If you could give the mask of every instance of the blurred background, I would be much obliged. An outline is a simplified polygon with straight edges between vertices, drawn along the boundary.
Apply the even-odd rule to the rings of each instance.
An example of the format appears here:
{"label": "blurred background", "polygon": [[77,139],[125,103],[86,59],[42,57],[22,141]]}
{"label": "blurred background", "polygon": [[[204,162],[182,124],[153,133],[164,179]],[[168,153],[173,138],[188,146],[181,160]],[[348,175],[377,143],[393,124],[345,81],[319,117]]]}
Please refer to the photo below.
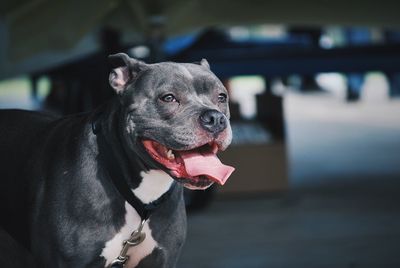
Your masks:
{"label": "blurred background", "polygon": [[0,107],[40,110],[61,115],[89,111],[114,96],[108,83],[107,55],[121,51],[150,63],[164,61],[193,62],[206,57],[212,69],[225,85],[230,93],[234,137],[232,146],[220,156],[225,163],[235,166],[236,170],[224,187],[214,187],[206,191],[185,193],[188,211],[188,238],[177,267],[308,267],[400,267],[400,15],[400,3],[393,1],[293,1],[161,0],[100,0],[94,1],[2,0],[0,7]]}

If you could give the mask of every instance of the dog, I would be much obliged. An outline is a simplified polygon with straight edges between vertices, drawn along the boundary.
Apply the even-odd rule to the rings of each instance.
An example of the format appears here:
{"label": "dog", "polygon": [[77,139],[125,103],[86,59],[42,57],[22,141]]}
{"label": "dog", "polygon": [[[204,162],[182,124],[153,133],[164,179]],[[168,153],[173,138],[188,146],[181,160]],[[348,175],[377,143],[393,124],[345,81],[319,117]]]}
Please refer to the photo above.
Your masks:
{"label": "dog", "polygon": [[[38,113],[19,110],[4,110],[0,112],[0,205],[2,230],[30,252],[38,267],[175,267],[186,235],[186,217],[182,188],[205,189],[214,183],[223,185],[235,168],[221,163],[215,154],[226,149],[231,142],[232,133],[229,121],[228,94],[222,83],[211,71],[208,62],[204,59],[197,63],[178,63],[168,62],[148,64],[121,53],[108,56],[114,68],[109,75],[109,83],[116,93],[116,97],[93,112],[58,118]],[[0,261],[8,257],[2,255]]]}

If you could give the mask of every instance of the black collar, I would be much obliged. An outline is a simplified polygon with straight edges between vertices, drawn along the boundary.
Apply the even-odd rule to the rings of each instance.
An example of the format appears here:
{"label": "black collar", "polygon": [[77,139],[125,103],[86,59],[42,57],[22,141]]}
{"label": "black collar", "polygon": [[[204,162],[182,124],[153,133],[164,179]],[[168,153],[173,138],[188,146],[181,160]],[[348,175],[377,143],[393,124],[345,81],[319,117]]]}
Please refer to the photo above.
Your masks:
{"label": "black collar", "polygon": [[124,198],[139,214],[142,220],[147,220],[154,211],[165,201],[170,197],[177,183],[174,181],[169,190],[158,199],[150,203],[145,204],[134,194],[128,184],[129,179],[136,175],[134,175],[129,168],[130,173],[128,176],[123,172],[121,167],[118,162],[117,152],[121,154],[124,159],[129,159],[121,143],[120,139],[117,138],[117,144],[109,144],[103,132],[101,118],[101,113],[98,113],[92,121],[92,131],[97,137],[97,141],[99,153],[99,159],[106,168],[109,177],[118,191]]}

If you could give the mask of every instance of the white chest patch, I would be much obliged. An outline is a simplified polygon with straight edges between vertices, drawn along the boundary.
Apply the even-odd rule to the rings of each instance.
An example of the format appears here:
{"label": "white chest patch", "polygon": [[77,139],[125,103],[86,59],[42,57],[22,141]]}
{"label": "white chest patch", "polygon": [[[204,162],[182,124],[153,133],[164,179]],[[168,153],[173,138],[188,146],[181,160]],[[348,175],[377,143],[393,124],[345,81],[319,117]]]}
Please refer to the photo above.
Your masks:
{"label": "white chest patch", "polygon": [[147,172],[142,171],[140,174],[142,178],[142,182],[140,184],[137,188],[132,191],[143,203],[148,203],[152,202],[156,200],[160,197],[166,192],[167,192],[173,182],[173,180],[168,174],[163,171],[159,170],[151,170]]}
{"label": "white chest patch", "polygon": [[[168,190],[173,182],[173,180],[169,175],[162,171],[158,170],[151,170],[148,172],[141,172],[142,181],[138,188],[133,190],[134,194],[144,203],[149,203],[157,199]],[[125,207],[126,211],[125,218],[125,223],[112,239],[106,242],[105,246],[102,251],[101,256],[106,259],[106,268],[118,256],[122,248],[123,241],[129,238],[131,233],[138,227],[141,221],[140,217],[134,208],[125,201]],[[150,254],[155,248],[159,247],[157,243],[152,236],[152,231],[148,225],[149,219],[144,225],[143,230],[146,234],[145,240],[137,246],[129,248],[127,255],[130,256],[125,266],[125,267],[130,268],[136,267],[141,260]]]}

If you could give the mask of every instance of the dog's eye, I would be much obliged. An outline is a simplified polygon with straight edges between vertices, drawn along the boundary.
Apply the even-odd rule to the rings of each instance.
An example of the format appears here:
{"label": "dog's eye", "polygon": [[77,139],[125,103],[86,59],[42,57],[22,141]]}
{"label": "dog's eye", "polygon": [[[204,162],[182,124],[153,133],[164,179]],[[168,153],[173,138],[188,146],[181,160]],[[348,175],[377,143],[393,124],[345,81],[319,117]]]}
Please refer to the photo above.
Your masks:
{"label": "dog's eye", "polygon": [[167,95],[162,96],[160,99],[165,102],[176,102],[177,100],[174,95],[170,94],[165,94]]}
{"label": "dog's eye", "polygon": [[226,103],[227,101],[227,95],[223,93],[220,93],[218,97],[218,102],[222,103]]}

